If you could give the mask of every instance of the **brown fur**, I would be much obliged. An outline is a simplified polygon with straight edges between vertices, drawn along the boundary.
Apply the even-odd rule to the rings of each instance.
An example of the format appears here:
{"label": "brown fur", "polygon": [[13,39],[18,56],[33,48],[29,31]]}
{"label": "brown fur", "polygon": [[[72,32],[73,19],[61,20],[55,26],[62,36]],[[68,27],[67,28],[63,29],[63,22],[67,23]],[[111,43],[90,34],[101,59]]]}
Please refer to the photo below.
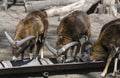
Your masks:
{"label": "brown fur", "polygon": [[75,11],[70,14],[62,19],[57,29],[57,37],[58,35],[57,44],[57,49],[59,49],[64,46],[64,45],[73,41],[78,41],[81,37],[82,39],[83,35],[89,36],[87,37],[90,38],[91,32],[90,25],[90,21],[88,16],[85,12],[81,11],[77,11],[79,10]]}
{"label": "brown fur", "polygon": [[[33,51],[34,46],[37,45],[36,55],[40,54],[39,53],[39,51],[42,47],[43,48],[44,39],[45,39],[48,27],[48,25],[47,14],[43,11],[32,11],[34,12],[30,12],[25,18],[26,19],[21,20],[18,24],[16,28],[15,34],[14,36],[14,40],[20,40],[26,38],[24,37],[33,36],[37,37],[33,40],[29,41],[20,47],[22,47],[22,50],[18,53],[22,52],[22,59],[23,57],[24,51],[29,45],[31,54]],[[13,47],[13,54],[19,54],[15,51],[17,51],[15,47]],[[39,38],[41,38],[42,42],[39,41]]]}
{"label": "brown fur", "polygon": [[[104,77],[106,74],[108,70],[108,68],[111,62],[114,57],[116,58],[118,57],[115,57],[119,51],[120,49],[119,50],[120,46],[120,33],[119,35],[120,31],[120,19],[118,19],[113,21],[112,21],[103,26],[102,30],[101,31],[98,39],[95,43],[93,47],[93,49],[90,55],[90,60],[97,60],[104,59],[104,61],[106,57],[107,59],[107,61],[104,69],[101,75],[102,76]],[[114,75],[117,69],[116,68],[115,66],[113,74]]]}
{"label": "brown fur", "polygon": [[119,46],[118,40],[119,42],[120,37],[119,32],[120,34],[120,19],[115,19],[117,20],[114,20],[110,22],[103,26],[103,28],[102,28],[98,39],[95,43],[93,47],[92,52],[90,56],[90,60],[98,60],[107,58],[110,53],[111,53],[112,47],[113,46],[117,47],[118,46]]}

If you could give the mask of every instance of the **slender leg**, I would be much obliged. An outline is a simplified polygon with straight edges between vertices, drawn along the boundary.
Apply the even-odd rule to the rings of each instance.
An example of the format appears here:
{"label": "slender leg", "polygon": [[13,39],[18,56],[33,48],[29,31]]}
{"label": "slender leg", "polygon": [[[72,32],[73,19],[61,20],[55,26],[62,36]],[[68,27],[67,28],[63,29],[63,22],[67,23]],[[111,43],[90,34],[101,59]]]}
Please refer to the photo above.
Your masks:
{"label": "slender leg", "polygon": [[105,77],[106,73],[107,75],[108,68],[112,59],[113,58],[108,58],[106,65],[102,73],[101,74],[102,77]]}
{"label": "slender leg", "polygon": [[112,75],[112,76],[116,76],[117,69],[118,59],[119,58],[115,58],[114,65],[114,69]]}
{"label": "slender leg", "polygon": [[25,59],[24,58],[24,51],[22,51],[21,56],[21,60]]}
{"label": "slender leg", "polygon": [[76,49],[74,57],[76,57],[79,52],[80,52],[80,48],[81,44],[78,44]]}
{"label": "slender leg", "polygon": [[41,42],[37,41],[37,48],[35,56],[35,59],[37,59],[39,54],[40,48],[40,43]]}
{"label": "slender leg", "polygon": [[29,56],[31,60],[33,57],[33,52],[35,45],[33,43],[30,47],[30,51]]}
{"label": "slender leg", "polygon": [[37,48],[35,58],[37,59],[39,55],[39,51],[41,54],[41,58],[43,58],[43,42],[40,42],[38,39],[37,44]]}
{"label": "slender leg", "polygon": [[107,75],[108,68],[112,60],[116,53],[117,52],[112,51],[111,52],[108,58],[104,69],[102,73],[101,74],[102,77],[105,77],[106,73]]}
{"label": "slender leg", "polygon": [[42,59],[44,54],[44,49],[42,44],[40,51],[41,55],[40,53],[41,57]]}
{"label": "slender leg", "polygon": [[73,56],[73,52],[75,47],[71,47],[70,50],[70,52],[71,56],[70,54],[71,58]]}

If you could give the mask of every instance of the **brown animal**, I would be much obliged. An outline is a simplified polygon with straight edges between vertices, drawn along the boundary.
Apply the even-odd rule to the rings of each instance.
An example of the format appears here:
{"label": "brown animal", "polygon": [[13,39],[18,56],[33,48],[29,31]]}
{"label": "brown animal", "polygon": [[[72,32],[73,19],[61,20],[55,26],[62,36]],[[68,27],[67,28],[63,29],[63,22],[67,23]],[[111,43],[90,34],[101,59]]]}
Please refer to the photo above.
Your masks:
{"label": "brown animal", "polygon": [[120,42],[120,33],[119,35],[120,31],[120,19],[116,19],[116,20],[110,22],[104,25],[103,28],[102,28],[98,39],[94,44],[92,48],[92,50],[89,58],[93,61],[94,60],[103,60],[107,59],[107,62],[103,72],[102,72],[101,76],[103,76],[103,78],[106,74],[110,63],[113,58],[114,56],[115,58],[115,55],[119,52]]}
{"label": "brown animal", "polygon": [[15,34],[13,39],[9,36],[7,32],[5,32],[5,34],[7,38],[10,43],[12,48],[12,52],[14,57],[13,56],[13,60],[17,58],[21,53],[22,57],[21,55],[22,60],[24,56],[24,50],[25,52],[26,48],[30,47],[30,58],[32,58],[32,56],[33,50],[36,44],[37,48],[35,58],[37,58],[40,50],[41,54],[41,58],[43,58],[43,46],[47,31],[48,27],[48,23],[47,16],[46,12],[42,11],[32,11],[34,12],[30,12],[25,18],[26,19],[22,19],[18,24],[16,28]]}
{"label": "brown animal", "polygon": [[[91,32],[90,25],[90,21],[88,16],[85,12],[77,10],[71,13],[67,16],[62,19],[57,29],[57,36],[58,38],[56,44],[58,50],[65,46],[67,44],[75,41],[79,41],[79,39],[81,39],[83,37],[88,37],[88,41],[90,38]],[[74,55],[74,57],[76,56],[80,49],[80,44],[77,44],[77,49]],[[66,56],[67,51],[62,50],[65,51],[60,53],[59,54],[59,50],[56,56],[58,57],[62,55],[60,54],[65,54],[65,58]],[[73,56],[73,52],[72,52],[74,48],[74,47],[75,46],[71,47],[71,56]],[[55,52],[52,51],[53,55]]]}

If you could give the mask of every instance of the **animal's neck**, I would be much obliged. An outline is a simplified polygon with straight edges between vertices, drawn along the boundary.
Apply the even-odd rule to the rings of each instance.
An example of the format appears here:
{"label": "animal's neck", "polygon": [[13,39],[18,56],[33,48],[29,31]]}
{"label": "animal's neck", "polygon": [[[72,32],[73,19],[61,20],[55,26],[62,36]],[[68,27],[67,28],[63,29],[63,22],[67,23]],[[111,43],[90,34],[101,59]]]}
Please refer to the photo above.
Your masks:
{"label": "animal's neck", "polygon": [[105,50],[101,44],[99,43],[95,43],[93,47],[93,50],[100,52],[104,52]]}

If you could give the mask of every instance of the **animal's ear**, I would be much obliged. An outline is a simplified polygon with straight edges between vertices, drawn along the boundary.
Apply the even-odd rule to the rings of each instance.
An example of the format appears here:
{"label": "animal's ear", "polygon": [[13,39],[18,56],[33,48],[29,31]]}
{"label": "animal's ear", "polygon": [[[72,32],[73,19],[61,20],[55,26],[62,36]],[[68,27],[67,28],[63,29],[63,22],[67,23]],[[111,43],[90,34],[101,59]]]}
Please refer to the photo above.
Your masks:
{"label": "animal's ear", "polygon": [[44,9],[43,12],[44,17],[47,17],[48,16],[46,11]]}
{"label": "animal's ear", "polygon": [[49,17],[48,16],[45,10],[45,9],[43,9],[38,12],[40,12],[40,16],[43,18]]}
{"label": "animal's ear", "polygon": [[15,42],[9,34],[5,31],[6,32],[4,32],[6,37],[11,45],[14,45],[15,43]]}

